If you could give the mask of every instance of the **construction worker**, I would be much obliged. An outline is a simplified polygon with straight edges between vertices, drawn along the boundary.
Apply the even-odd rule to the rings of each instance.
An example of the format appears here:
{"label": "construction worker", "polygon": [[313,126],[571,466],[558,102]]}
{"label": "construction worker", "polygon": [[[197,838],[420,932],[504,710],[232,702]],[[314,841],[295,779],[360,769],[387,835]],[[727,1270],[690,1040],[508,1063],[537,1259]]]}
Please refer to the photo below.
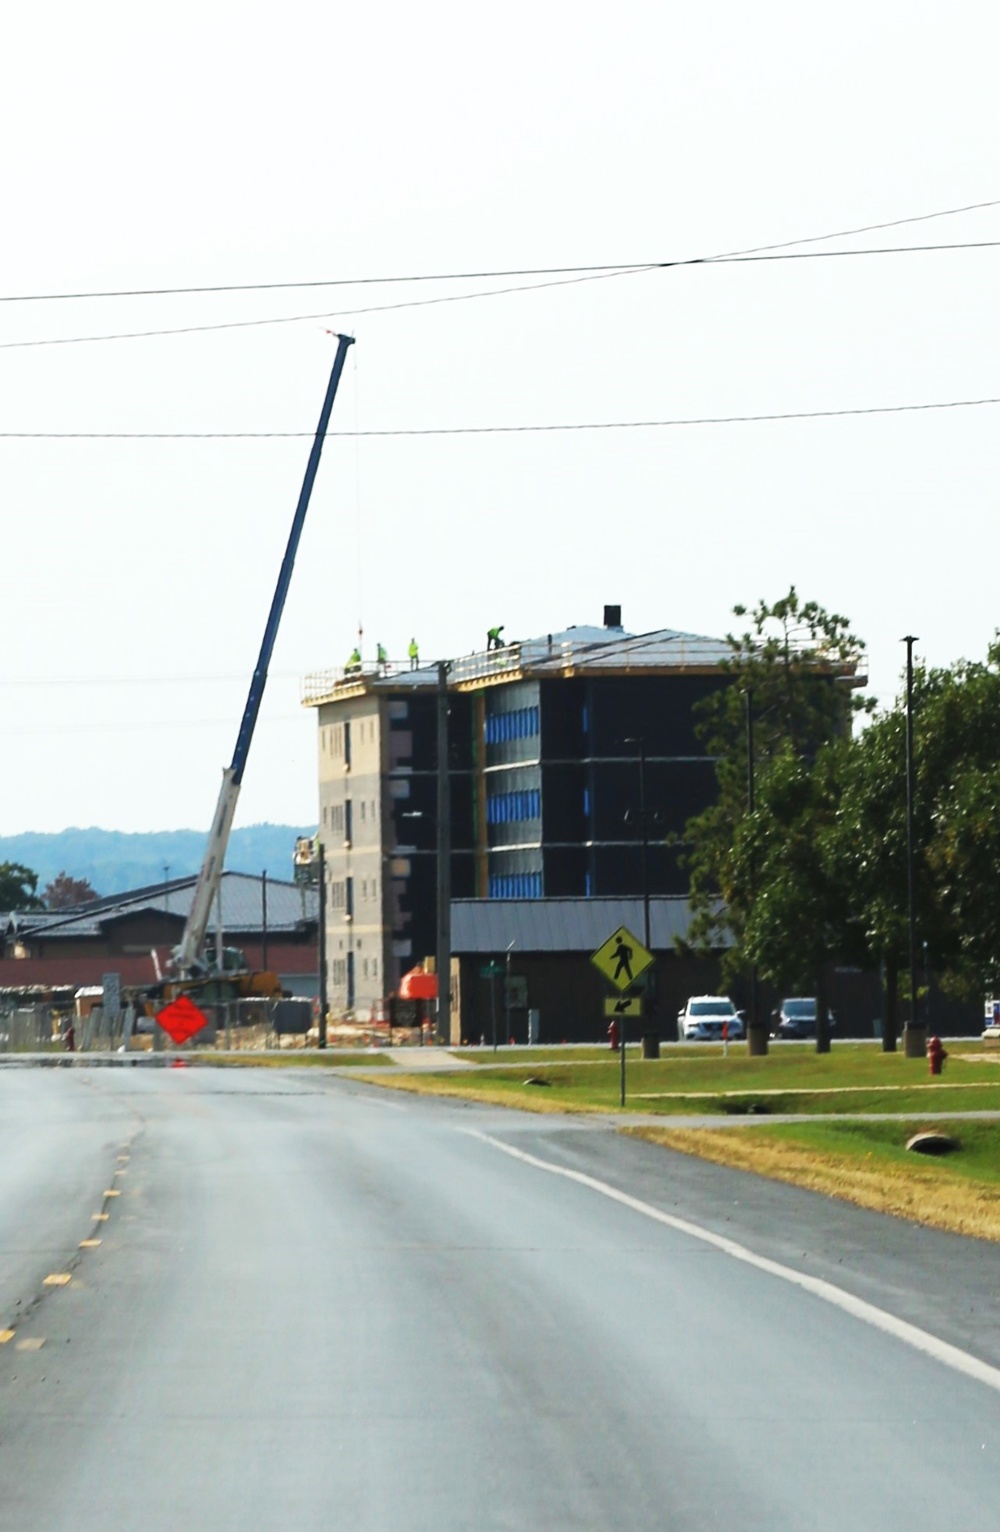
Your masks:
{"label": "construction worker", "polygon": [[489,628],[487,635],[487,650],[498,649],[503,647],[500,636],[504,630],[504,625]]}
{"label": "construction worker", "polygon": [[377,663],[380,670],[384,673],[388,660],[387,651],[381,643],[377,643]]}
{"label": "construction worker", "polygon": [[361,667],[361,654],[359,649],[356,645],[350,655],[345,668],[345,673],[354,673],[360,671]]}
{"label": "construction worker", "polygon": [[419,657],[419,648],[415,637],[411,637],[408,649],[408,654],[410,662],[410,668],[414,669],[418,667]]}

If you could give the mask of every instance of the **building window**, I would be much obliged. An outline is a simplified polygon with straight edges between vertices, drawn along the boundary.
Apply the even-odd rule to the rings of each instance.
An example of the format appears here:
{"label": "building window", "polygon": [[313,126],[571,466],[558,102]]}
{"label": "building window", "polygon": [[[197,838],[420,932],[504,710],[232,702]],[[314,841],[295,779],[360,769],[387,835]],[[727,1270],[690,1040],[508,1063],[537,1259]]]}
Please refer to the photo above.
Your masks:
{"label": "building window", "polygon": [[349,876],[345,880],[345,912],[348,917],[352,917],[354,913],[354,882],[353,877]]}
{"label": "building window", "polygon": [[344,841],[349,843],[352,839],[352,803],[350,799],[347,799],[344,804]]}
{"label": "building window", "polygon": [[542,880],[542,872],[530,872],[501,875],[491,875],[489,879],[489,897],[497,899],[535,899],[543,897]]}
{"label": "building window", "polygon": [[487,823],[496,824],[539,819],[541,814],[540,789],[535,788],[524,790],[495,794],[487,798]]}
{"label": "building window", "polygon": [[367,808],[365,800],[360,800],[360,818],[363,823],[366,819],[366,810]]}
{"label": "building window", "polygon": [[487,745],[534,737],[540,733],[540,711],[537,705],[488,715],[485,721],[485,737]]}

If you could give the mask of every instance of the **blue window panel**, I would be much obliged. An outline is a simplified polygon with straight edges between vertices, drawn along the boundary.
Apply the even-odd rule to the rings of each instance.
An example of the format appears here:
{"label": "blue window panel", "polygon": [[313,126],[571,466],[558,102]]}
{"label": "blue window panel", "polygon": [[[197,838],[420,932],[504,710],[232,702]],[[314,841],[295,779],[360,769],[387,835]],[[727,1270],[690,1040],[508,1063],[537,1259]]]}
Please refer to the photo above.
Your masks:
{"label": "blue window panel", "polygon": [[540,732],[540,708],[536,705],[531,709],[532,719],[532,734],[537,736]]}
{"label": "blue window panel", "polygon": [[583,795],[583,810],[584,816],[589,818],[590,814],[590,792],[589,788],[584,788]]}
{"label": "blue window panel", "polygon": [[582,729],[585,736],[589,731],[589,707],[585,704],[582,709]]}
{"label": "blue window panel", "polygon": [[588,870],[585,875],[585,896],[590,897],[592,894],[592,877],[590,871]]}

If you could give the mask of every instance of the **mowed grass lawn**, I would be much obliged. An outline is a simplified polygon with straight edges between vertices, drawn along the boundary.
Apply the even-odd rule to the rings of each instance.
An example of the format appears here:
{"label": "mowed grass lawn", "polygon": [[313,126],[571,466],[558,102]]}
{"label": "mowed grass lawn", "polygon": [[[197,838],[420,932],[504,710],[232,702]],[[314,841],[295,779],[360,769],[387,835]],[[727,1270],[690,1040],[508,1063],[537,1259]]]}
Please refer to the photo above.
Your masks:
{"label": "mowed grass lawn", "polygon": [[[629,1051],[627,1062],[627,1111],[659,1115],[832,1113],[886,1111],[907,1113],[960,1110],[1000,1110],[1000,1055],[983,1053],[980,1044],[954,1044],[943,1076],[931,1080],[925,1060],[907,1060],[902,1053],[886,1054],[871,1044],[838,1044],[825,1056],[805,1047],[773,1047],[766,1057],[749,1057],[745,1045],[731,1045],[728,1057],[715,1045],[670,1050],[657,1061],[642,1061],[637,1048]],[[394,1088],[461,1097],[543,1111],[605,1112],[620,1109],[620,1060],[608,1050],[512,1050],[495,1064],[493,1054],[461,1052],[462,1059],[474,1059],[478,1067],[451,1074],[407,1076],[402,1071],[389,1083]]]}

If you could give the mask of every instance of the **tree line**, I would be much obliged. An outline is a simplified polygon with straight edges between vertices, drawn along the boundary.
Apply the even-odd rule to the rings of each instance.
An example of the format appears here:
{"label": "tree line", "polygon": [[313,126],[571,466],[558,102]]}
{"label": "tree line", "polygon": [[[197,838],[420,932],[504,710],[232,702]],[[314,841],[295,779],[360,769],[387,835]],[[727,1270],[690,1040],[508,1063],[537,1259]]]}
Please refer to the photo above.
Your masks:
{"label": "tree line", "polygon": [[[898,998],[913,1006],[909,980],[905,694],[883,709],[862,694],[866,647],[845,618],[799,598],[794,588],[778,601],[733,609],[744,629],[729,636],[728,682],[703,703],[699,731],[714,761],[719,793],[712,804],[688,822],[683,837],[694,914],[687,947],[702,953],[722,947],[725,982],[752,971],[782,990],[817,995],[818,1047],[826,1046],[826,974],[834,963],[883,971],[886,996],[883,1047],[896,1049]],[[1000,989],[1000,904],[994,892],[1000,855],[1000,759],[996,748],[1000,712],[1000,641],[995,641],[982,661],[961,660],[944,669],[915,665],[913,678],[915,905],[918,938],[930,969],[946,992],[971,1000]]]}

